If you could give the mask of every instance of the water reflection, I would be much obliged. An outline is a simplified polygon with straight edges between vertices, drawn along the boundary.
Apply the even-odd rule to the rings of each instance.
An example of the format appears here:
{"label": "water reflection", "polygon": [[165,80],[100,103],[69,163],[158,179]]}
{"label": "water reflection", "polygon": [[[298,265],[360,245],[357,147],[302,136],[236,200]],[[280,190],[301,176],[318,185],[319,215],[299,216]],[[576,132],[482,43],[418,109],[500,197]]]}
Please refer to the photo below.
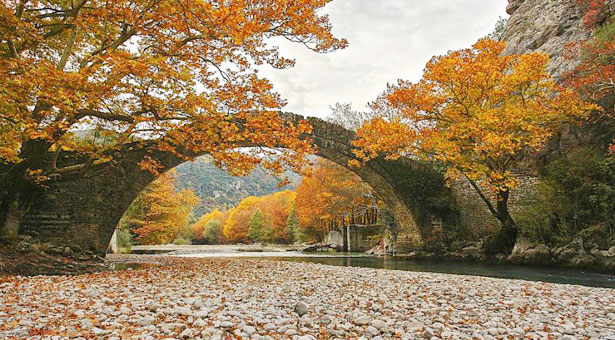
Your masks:
{"label": "water reflection", "polygon": [[615,288],[615,274],[609,274],[563,268],[541,267],[534,267],[514,265],[432,261],[418,261],[401,259],[364,257],[279,257],[280,260],[318,263],[330,265],[377,268],[395,270],[430,272],[484,276],[500,278],[517,279],[557,283],[574,284],[598,287]]}
{"label": "water reflection", "polygon": [[615,273],[611,274],[600,273],[583,270],[546,267],[535,267],[514,265],[432,261],[420,261],[394,258],[378,258],[369,256],[364,253],[305,253],[293,251],[249,252],[200,252],[176,253],[176,256],[206,258],[210,257],[223,258],[233,257],[252,258],[263,258],[290,261],[320,263],[328,265],[375,268],[394,270],[446,273],[464,275],[473,275],[500,278],[516,279],[580,285],[599,287],[615,288]]}

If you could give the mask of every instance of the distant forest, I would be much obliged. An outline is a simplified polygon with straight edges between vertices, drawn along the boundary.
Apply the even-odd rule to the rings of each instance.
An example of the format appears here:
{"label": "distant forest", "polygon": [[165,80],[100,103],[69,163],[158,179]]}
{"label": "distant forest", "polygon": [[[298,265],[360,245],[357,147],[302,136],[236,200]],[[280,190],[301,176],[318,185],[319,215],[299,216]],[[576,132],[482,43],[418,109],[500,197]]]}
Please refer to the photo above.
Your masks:
{"label": "distant forest", "polygon": [[193,162],[187,162],[177,167],[176,172],[175,186],[178,191],[182,189],[193,189],[195,194],[200,198],[200,203],[193,209],[193,215],[197,218],[215,209],[227,210],[236,205],[244,198],[251,196],[263,196],[285,190],[294,190],[301,180],[300,175],[289,171],[284,174],[290,179],[290,184],[278,188],[279,180],[260,168],[255,169],[250,175],[243,177],[233,177],[226,172],[217,168],[207,156],[196,158]]}

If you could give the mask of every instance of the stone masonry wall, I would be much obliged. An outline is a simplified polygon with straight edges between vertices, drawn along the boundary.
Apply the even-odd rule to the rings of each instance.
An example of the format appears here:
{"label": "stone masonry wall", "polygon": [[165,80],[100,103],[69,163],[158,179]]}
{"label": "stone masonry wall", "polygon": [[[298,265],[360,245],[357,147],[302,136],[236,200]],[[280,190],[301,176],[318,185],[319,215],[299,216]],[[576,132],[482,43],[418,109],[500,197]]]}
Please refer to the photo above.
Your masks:
{"label": "stone masonry wall", "polygon": [[[476,240],[485,233],[497,231],[500,227],[500,223],[490,212],[486,204],[482,200],[476,191],[467,180],[459,180],[451,183],[451,193],[459,211],[461,225],[468,233],[468,240]],[[515,177],[520,185],[511,191],[509,199],[509,204],[512,216],[515,217],[515,213],[521,210],[525,205],[532,204],[532,198],[536,185],[540,182],[537,177],[526,175],[519,175]],[[492,194],[488,196],[495,206],[495,195]]]}

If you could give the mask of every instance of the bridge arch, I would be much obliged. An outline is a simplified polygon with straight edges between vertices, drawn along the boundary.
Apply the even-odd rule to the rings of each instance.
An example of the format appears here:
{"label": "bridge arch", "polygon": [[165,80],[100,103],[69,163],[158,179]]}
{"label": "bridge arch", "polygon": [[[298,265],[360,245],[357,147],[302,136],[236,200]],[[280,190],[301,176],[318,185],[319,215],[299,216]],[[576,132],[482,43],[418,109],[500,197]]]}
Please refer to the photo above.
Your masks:
{"label": "bridge arch", "polygon": [[[19,232],[60,244],[71,244],[101,252],[105,251],[120,219],[126,210],[141,191],[157,177],[141,169],[137,163],[147,154],[153,156],[146,149],[128,148],[120,160],[100,170],[97,176],[87,179],[80,178],[67,181],[53,182],[42,192],[34,198],[19,224]],[[318,148],[317,155],[343,166],[355,173],[369,185],[394,218],[400,232],[398,248],[418,248],[424,243],[422,235],[438,217],[439,212],[428,203],[435,198],[447,200],[447,194],[442,177],[425,164],[406,159],[397,161],[374,160],[360,167],[350,167],[347,161],[353,158],[351,142],[355,137],[355,133],[335,124],[311,117],[305,118],[292,114],[283,114],[288,121],[307,120],[314,128],[310,136]],[[166,172],[185,161],[170,153],[158,152],[153,154],[163,167]]]}

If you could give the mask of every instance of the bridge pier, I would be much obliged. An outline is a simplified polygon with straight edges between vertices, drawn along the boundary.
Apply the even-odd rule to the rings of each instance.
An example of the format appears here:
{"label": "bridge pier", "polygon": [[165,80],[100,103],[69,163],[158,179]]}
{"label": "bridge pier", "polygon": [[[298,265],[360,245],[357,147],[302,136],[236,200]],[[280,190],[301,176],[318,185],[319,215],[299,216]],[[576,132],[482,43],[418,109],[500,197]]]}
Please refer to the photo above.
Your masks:
{"label": "bridge pier", "polygon": [[379,241],[377,237],[383,230],[384,226],[368,226],[348,225],[344,225],[327,233],[325,237],[325,243],[332,245],[338,250],[346,252],[364,252],[374,247]]}

